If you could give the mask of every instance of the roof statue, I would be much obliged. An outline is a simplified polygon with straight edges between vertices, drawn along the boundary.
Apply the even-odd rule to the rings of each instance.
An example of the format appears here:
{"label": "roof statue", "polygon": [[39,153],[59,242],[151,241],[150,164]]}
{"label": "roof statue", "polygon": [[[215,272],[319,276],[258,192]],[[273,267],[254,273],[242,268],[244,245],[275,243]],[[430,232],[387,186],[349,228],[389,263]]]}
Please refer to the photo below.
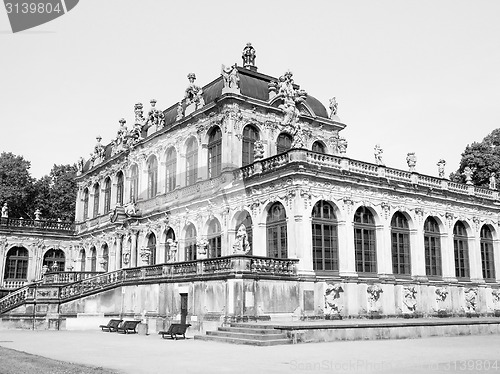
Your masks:
{"label": "roof statue", "polygon": [[195,84],[196,77],[195,73],[189,73],[187,77],[190,83],[188,87],[186,88],[185,93],[186,106],[188,107],[194,104],[194,108],[192,108],[191,112],[200,108],[204,106],[205,104],[203,97],[202,98],[203,91],[200,87]]}
{"label": "roof statue", "polygon": [[93,161],[98,163],[102,161],[104,159],[104,155],[105,149],[103,145],[101,143],[102,138],[99,134],[96,138],[97,142],[94,148],[94,152],[92,155],[92,159]]}
{"label": "roof statue", "polygon": [[346,139],[344,138],[339,138],[338,141],[338,150],[340,154],[345,154],[347,149],[348,143]]}
{"label": "roof statue", "polygon": [[382,158],[382,156],[383,150],[379,144],[376,144],[374,148],[375,163],[378,165],[383,166],[384,164]]}
{"label": "roof statue", "polygon": [[489,180],[489,187],[491,190],[495,190],[497,189],[496,184],[496,175],[493,171],[490,175]]}
{"label": "roof statue", "polygon": [[463,174],[465,176],[466,180],[466,184],[471,185],[473,185],[472,179],[473,169],[472,169],[468,166],[467,165],[464,169]]}
{"label": "roof statue", "polygon": [[164,127],[165,121],[164,115],[163,111],[159,110],[155,107],[157,101],[153,98],[150,102],[151,104],[151,108],[148,114],[147,124],[150,126],[155,126],[155,129],[158,130],[162,129]]}
{"label": "roof statue", "polygon": [[5,202],[2,208],[1,213],[1,217],[4,218],[8,218],[8,206],[7,202]]}
{"label": "roof statue", "polygon": [[415,172],[416,163],[417,159],[415,153],[413,152],[408,152],[407,155],[406,159],[409,169],[410,172]]}
{"label": "roof statue", "polygon": [[118,129],[116,137],[112,142],[112,155],[116,154],[126,149],[126,145],[128,137],[128,130],[125,124],[126,124],[125,118],[124,120],[122,117],[119,121],[120,125],[119,129]]}
{"label": "roof statue", "polygon": [[292,72],[288,71],[283,75],[279,79],[277,96],[282,96],[283,104],[279,105],[279,108],[283,110],[284,116],[282,123],[283,126],[290,126],[295,127],[296,122],[298,118],[299,112],[295,104],[304,100],[304,96],[307,96],[306,92],[297,90],[294,86],[293,76]]}
{"label": "roof statue", "polygon": [[255,71],[258,69],[255,65],[255,61],[256,55],[255,48],[250,44],[252,43],[247,43],[242,53],[243,65],[244,68]]}
{"label": "roof statue", "polygon": [[440,159],[437,164],[438,168],[438,174],[439,178],[445,178],[445,171],[446,161],[444,159]]}
{"label": "roof statue", "polygon": [[236,63],[234,65],[227,67],[224,65],[222,65],[221,70],[221,75],[223,79],[223,86],[222,93],[231,92],[240,93],[239,87],[240,85],[240,80]]}
{"label": "roof statue", "polygon": [[332,119],[332,117],[336,116],[337,115],[338,105],[337,100],[336,102],[336,97],[334,97],[329,100],[329,107],[331,111],[329,118]]}
{"label": "roof statue", "polygon": [[77,162],[77,175],[79,175],[83,173],[83,169],[84,167],[85,161],[83,157],[80,157]]}
{"label": "roof statue", "polygon": [[183,101],[179,102],[177,108],[176,121],[178,121],[182,119],[184,115],[183,112],[182,102]]}

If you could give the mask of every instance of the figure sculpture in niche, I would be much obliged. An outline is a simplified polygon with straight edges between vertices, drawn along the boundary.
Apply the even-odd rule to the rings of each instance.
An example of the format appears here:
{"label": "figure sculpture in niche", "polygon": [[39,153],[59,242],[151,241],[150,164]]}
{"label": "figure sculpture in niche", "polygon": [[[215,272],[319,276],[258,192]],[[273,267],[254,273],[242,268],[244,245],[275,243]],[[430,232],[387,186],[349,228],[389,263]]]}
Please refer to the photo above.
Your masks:
{"label": "figure sculpture in niche", "polygon": [[238,229],[238,230],[236,234],[236,241],[234,245],[233,244],[233,249],[235,254],[246,254],[250,252],[250,244],[248,240],[248,235],[246,230],[246,226],[243,224],[241,224]]}

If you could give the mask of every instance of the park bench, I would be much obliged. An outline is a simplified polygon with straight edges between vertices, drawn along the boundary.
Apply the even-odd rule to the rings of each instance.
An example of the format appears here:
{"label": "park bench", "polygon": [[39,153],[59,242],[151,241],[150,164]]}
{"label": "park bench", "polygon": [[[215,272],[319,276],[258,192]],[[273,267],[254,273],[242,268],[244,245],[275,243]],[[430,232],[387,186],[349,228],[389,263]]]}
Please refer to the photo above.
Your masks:
{"label": "park bench", "polygon": [[177,340],[177,335],[182,335],[185,340],[185,333],[188,327],[192,325],[188,324],[184,324],[172,323],[169,327],[169,329],[165,331],[159,331],[158,334],[162,335],[162,338],[165,338],[165,335],[169,335],[171,339],[173,339]]}
{"label": "park bench", "polygon": [[136,321],[128,320],[130,321],[125,321],[117,328],[117,332],[120,333],[128,334],[131,333],[137,333],[136,328],[140,321]]}
{"label": "park bench", "polygon": [[105,325],[100,325],[99,327],[104,331],[112,332],[117,331],[118,328],[120,324],[123,320],[119,319],[112,319]]}

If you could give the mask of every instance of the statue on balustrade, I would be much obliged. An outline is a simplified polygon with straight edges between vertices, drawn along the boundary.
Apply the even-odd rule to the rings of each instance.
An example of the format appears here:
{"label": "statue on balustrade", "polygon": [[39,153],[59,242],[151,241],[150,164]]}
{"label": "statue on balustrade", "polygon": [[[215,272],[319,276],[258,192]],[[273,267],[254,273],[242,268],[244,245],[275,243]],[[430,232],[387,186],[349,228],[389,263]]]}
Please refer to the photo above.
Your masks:
{"label": "statue on balustrade", "polygon": [[256,54],[255,49],[252,45],[251,43],[247,43],[242,53],[243,65],[246,68],[254,67],[255,66],[255,62]]}
{"label": "statue on balustrade", "polygon": [[437,164],[438,168],[438,172],[439,178],[445,178],[445,171],[446,161],[444,159],[440,159]]}
{"label": "statue on balustrade", "polygon": [[1,217],[4,218],[8,218],[8,204],[5,202],[2,208],[1,213]]}
{"label": "statue on balustrade", "polygon": [[496,175],[493,171],[490,175],[489,182],[489,187],[491,190],[495,190],[497,189],[496,184]]}
{"label": "statue on balustrade", "polygon": [[380,166],[383,166],[384,164],[382,158],[382,156],[383,150],[379,144],[376,144],[374,148],[375,163]]}
{"label": "statue on balustrade", "polygon": [[202,108],[205,104],[203,97],[202,98],[203,91],[200,87],[195,84],[196,76],[194,73],[191,73],[187,76],[190,83],[188,87],[186,88],[185,93],[186,105],[195,104],[196,109]]}
{"label": "statue on balustrade", "polygon": [[240,79],[238,75],[237,65],[235,64],[232,66],[227,67],[224,65],[222,65],[221,70],[221,75],[223,78],[223,88],[226,88],[235,89],[239,88]]}

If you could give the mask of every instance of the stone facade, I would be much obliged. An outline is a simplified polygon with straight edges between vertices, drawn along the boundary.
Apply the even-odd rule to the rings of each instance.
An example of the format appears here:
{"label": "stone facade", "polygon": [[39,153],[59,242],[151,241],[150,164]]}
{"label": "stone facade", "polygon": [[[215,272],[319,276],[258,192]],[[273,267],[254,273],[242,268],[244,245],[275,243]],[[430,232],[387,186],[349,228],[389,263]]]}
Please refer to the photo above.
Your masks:
{"label": "stone facade", "polygon": [[[195,86],[193,73],[183,100],[160,113],[153,105],[146,120],[142,114],[142,104],[135,104],[135,128],[129,131],[121,120],[116,139],[107,146],[100,145],[91,160],[80,160],[74,236],[62,247],[67,256],[66,269],[106,273],[86,280],[88,287],[79,288],[67,281],[46,281],[46,288],[55,283],[63,315],[72,316],[83,313],[146,316],[154,327],[180,316],[180,294],[188,295],[188,318],[202,329],[235,317],[271,315],[275,318],[297,318],[363,316],[400,316],[490,314],[500,311],[498,292],[500,275],[498,191],[454,183],[446,179],[442,169],[438,178],[417,173],[415,153],[408,153],[409,172],[390,168],[382,162],[380,146],[375,151],[375,164],[347,158],[347,141],[338,135],[345,127],[338,117],[336,99],[329,115],[323,105],[296,84],[290,71],[278,79],[256,72],[254,48],[244,56],[245,67],[222,67],[221,77],[204,87]],[[40,276],[40,250],[31,250],[29,281]],[[131,279],[141,284],[134,289]]]}

